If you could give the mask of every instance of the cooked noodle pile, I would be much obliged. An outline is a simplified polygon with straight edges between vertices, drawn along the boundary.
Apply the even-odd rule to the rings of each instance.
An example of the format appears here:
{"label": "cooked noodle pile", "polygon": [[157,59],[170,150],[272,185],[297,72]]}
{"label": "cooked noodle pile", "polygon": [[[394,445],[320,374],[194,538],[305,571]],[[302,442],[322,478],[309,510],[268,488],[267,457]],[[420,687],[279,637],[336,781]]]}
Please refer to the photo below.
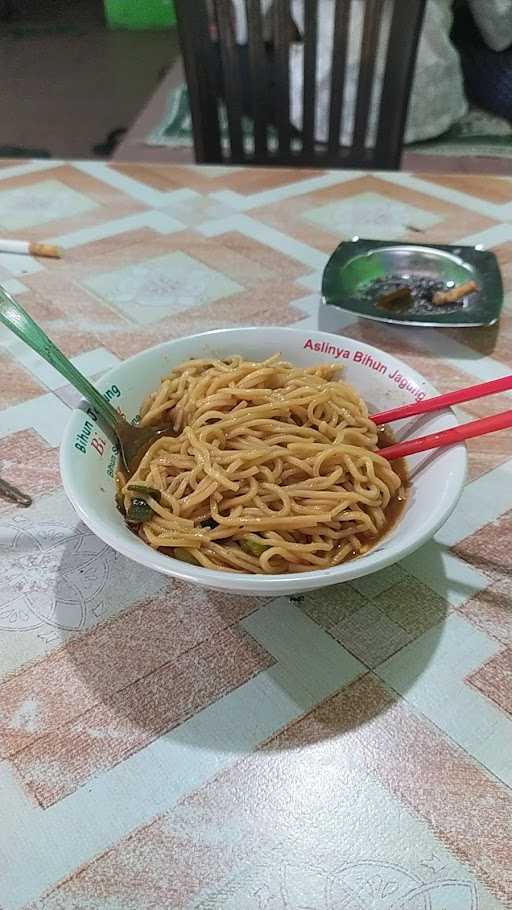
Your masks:
{"label": "cooked noodle pile", "polygon": [[326,568],[367,551],[386,528],[389,502],[401,493],[401,479],[377,450],[377,428],[368,417],[367,407],[352,387],[336,379],[339,368],[331,364],[301,370],[275,356],[261,362],[249,362],[238,356],[219,360],[191,360],[176,367],[142,405],[141,425],[168,422],[176,436],[161,438],[153,444],[130,479],[119,477],[125,513],[139,515],[138,534],[153,548],[208,568],[251,573],[301,572]]}

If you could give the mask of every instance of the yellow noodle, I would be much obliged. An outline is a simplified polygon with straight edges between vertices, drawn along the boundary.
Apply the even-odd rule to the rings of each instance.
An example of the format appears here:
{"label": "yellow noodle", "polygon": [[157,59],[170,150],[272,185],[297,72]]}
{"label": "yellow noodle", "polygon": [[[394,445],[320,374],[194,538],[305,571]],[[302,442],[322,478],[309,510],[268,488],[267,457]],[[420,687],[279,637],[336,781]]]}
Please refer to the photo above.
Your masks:
{"label": "yellow noodle", "polygon": [[168,421],[171,435],[155,441],[130,479],[118,476],[126,512],[134,499],[143,497],[151,508],[151,517],[138,526],[138,534],[150,546],[181,557],[211,569],[258,574],[307,571],[327,568],[368,551],[388,523],[386,509],[403,493],[402,482],[389,463],[377,453],[377,430],[356,390],[338,379],[339,369],[335,364],[299,369],[275,356],[256,363],[236,356],[222,360],[192,359],[173,369],[141,407],[142,426]]}

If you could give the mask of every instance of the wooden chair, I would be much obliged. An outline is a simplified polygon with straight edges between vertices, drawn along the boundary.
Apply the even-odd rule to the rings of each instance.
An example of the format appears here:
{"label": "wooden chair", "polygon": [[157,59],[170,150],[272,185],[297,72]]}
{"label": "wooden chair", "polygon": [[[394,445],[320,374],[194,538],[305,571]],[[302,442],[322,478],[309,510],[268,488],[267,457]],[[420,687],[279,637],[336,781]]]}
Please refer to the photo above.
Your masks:
{"label": "wooden chair", "polygon": [[[426,0],[365,0],[364,20],[352,142],[350,147],[340,145],[350,9],[353,0],[335,0],[335,9],[328,141],[322,145],[315,140],[315,108],[318,5],[323,0],[305,0],[303,44],[303,129],[297,136],[290,123],[290,0],[272,0],[272,42],[277,86],[273,90],[272,102],[275,113],[275,142],[269,142],[268,117],[268,66],[260,0],[245,0],[248,32],[249,87],[253,119],[253,141],[249,149],[243,133],[243,112],[239,49],[235,42],[232,0],[176,0],[177,19],[190,100],[196,158],[198,162],[289,166],[399,168],[409,100]],[[389,4],[393,7],[374,147],[368,149],[366,140],[375,75],[375,63],[385,7]],[[215,60],[219,66],[219,52],[222,71],[223,94],[229,137],[229,147],[222,141],[219,119],[218,77],[214,76]]]}

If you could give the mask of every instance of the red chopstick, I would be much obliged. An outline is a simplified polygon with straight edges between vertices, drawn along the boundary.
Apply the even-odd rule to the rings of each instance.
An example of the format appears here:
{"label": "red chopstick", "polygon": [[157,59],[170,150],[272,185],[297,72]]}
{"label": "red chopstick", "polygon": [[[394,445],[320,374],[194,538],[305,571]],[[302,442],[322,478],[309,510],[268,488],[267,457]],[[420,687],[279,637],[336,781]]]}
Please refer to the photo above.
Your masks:
{"label": "red chopstick", "polygon": [[442,431],[414,439],[404,441],[379,450],[379,454],[391,461],[424,451],[456,444],[465,440],[512,427],[512,409],[496,415],[476,420]]}
{"label": "red chopstick", "polygon": [[380,426],[397,420],[439,410],[450,406],[512,389],[512,374],[498,379],[483,383],[414,403],[396,408],[374,415],[371,419]]}

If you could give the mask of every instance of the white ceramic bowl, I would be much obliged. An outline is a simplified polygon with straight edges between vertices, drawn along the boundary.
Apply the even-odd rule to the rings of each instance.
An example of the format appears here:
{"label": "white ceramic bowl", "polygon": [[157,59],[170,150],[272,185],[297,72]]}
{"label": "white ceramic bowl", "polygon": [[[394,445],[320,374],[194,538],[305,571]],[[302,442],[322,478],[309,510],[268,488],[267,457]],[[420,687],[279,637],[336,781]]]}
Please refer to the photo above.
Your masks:
{"label": "white ceramic bowl", "polygon": [[[342,582],[374,572],[398,561],[427,541],[449,517],[461,493],[466,473],[466,448],[460,445],[409,459],[412,481],[411,495],[403,515],[387,536],[365,556],[330,569],[285,575],[261,576],[210,570],[175,560],[150,548],[128,530],[114,503],[114,476],[117,460],[115,447],[89,415],[85,403],[71,414],[61,446],[60,466],[65,490],[78,515],[98,537],[129,558],[156,571],[213,589],[255,595],[274,595],[306,591]],[[99,387],[129,418],[133,418],[146,394],[157,387],[162,377],[175,365],[191,357],[239,355],[261,360],[276,352],[297,365],[306,366],[336,360],[344,367],[344,378],[355,386],[368,403],[379,411],[435,394],[435,390],[420,376],[403,363],[377,349],[350,339],[315,331],[257,327],[220,330],[169,341],[132,357],[110,370],[101,380]],[[405,438],[414,426],[416,436],[448,428],[457,424],[452,412],[444,412],[424,419],[419,433],[418,417],[395,427],[398,439]]]}

